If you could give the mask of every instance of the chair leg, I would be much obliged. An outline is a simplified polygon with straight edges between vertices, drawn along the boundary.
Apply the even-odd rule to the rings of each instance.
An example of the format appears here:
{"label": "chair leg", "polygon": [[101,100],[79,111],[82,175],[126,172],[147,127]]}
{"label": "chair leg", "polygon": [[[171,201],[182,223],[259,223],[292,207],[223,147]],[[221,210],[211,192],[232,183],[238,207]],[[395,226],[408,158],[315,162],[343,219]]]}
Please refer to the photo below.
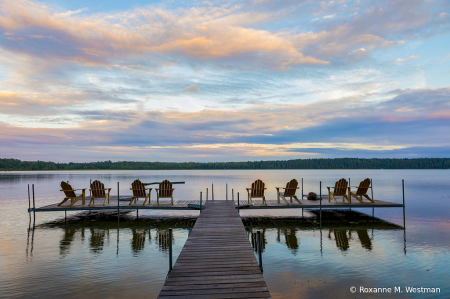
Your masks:
{"label": "chair leg", "polygon": [[66,201],[70,199],[66,197],[67,198],[63,198],[65,199],[60,203],[57,205],[60,206],[66,202]]}
{"label": "chair leg", "polygon": [[134,202],[132,201],[136,201],[136,198],[134,197],[132,197],[129,204],[130,205]]}
{"label": "chair leg", "polygon": [[295,194],[293,197],[300,205],[301,203]]}
{"label": "chair leg", "polygon": [[[337,202],[337,201],[333,194],[330,193],[329,196],[331,195],[331,196],[335,202],[336,204]],[[330,198],[329,199],[330,201]]]}
{"label": "chair leg", "polygon": [[150,204],[151,204],[150,199],[150,194],[151,196],[150,192],[148,196],[146,196],[143,206],[144,205],[145,205],[148,199],[149,203]]}
{"label": "chair leg", "polygon": [[72,200],[71,205],[70,203],[69,207],[72,207],[78,200],[82,198],[82,195],[79,196],[73,199]]}
{"label": "chair leg", "polygon": [[173,205],[173,197],[171,197],[171,205]]}
{"label": "chair leg", "polygon": [[285,201],[288,206],[289,204],[290,203],[286,200],[285,196],[280,194],[280,197]]}
{"label": "chair leg", "polygon": [[267,205],[264,195],[263,198],[263,202],[267,207]]}
{"label": "chair leg", "polygon": [[[363,196],[371,202],[374,203],[374,200],[372,199],[367,195],[363,195]],[[362,200],[362,195],[361,197]]]}

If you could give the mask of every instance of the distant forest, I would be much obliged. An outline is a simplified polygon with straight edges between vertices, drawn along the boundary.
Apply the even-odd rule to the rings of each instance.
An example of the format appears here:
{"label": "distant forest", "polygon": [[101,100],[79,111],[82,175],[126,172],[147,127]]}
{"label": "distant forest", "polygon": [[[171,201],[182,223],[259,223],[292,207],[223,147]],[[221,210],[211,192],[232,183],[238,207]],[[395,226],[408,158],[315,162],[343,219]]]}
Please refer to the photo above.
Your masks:
{"label": "distant forest", "polygon": [[450,158],[429,158],[407,159],[370,159],[348,158],[337,158],[335,159],[302,159],[271,161],[225,162],[211,162],[207,163],[191,162],[176,163],[162,162],[137,162],[123,161],[113,162],[109,161],[82,163],[61,163],[38,161],[23,161],[16,159],[0,159],[0,171],[63,170],[198,170],[203,169],[207,170],[222,169],[450,169]]}

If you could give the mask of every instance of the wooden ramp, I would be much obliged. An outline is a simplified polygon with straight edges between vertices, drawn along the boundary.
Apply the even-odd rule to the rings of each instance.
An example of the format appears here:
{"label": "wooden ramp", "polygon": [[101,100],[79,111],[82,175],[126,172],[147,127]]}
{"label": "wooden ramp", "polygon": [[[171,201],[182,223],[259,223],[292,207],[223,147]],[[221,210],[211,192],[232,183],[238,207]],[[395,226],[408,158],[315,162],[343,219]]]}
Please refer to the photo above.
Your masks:
{"label": "wooden ramp", "polygon": [[233,201],[208,201],[205,205],[205,210],[201,213],[160,293],[158,298],[270,298],[269,291],[257,262],[240,217]]}

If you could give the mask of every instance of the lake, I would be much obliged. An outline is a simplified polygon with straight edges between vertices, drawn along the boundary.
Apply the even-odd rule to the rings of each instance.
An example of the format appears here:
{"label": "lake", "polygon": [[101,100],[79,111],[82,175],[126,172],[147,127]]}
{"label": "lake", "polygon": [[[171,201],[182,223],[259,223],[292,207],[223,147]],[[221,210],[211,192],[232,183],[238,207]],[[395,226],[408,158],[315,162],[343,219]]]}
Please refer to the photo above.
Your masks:
{"label": "lake", "polygon": [[[183,185],[174,185],[174,200],[197,199],[214,183],[215,200],[225,200],[225,184],[229,186],[229,199],[233,188],[236,197],[239,191],[241,200],[246,200],[246,189],[256,179],[264,180],[267,188],[266,199],[276,199],[275,187],[283,186],[293,178],[304,182],[304,192],[320,192],[318,183],[322,182],[322,194],[340,178],[350,178],[352,187],[367,177],[373,180],[374,199],[402,203],[402,179],[405,180],[406,225],[403,230],[403,208],[375,208],[375,216],[393,224],[387,227],[345,222],[332,226],[305,226],[301,220],[285,222],[277,219],[301,216],[301,209],[275,210],[241,210],[241,217],[272,217],[276,219],[246,226],[250,241],[257,230],[262,231],[264,243],[263,259],[264,277],[273,298],[359,298],[384,296],[404,298],[450,298],[450,289],[447,284],[450,279],[450,170],[194,170],[189,171],[78,171],[56,172],[0,172],[0,298],[47,298],[51,297],[78,298],[156,298],[165,281],[168,269],[168,227],[173,228],[173,244],[174,262],[180,252],[198,215],[198,211],[140,211],[138,220],[134,211],[124,215],[118,222],[117,217],[86,212],[67,212],[68,221],[64,223],[64,212],[48,212],[36,213],[35,224],[27,211],[28,205],[27,185],[35,184],[36,207],[62,201],[59,182],[68,180],[74,188],[88,188],[90,180],[98,179],[112,189],[112,195],[117,195],[117,182],[120,182],[120,195],[130,194],[131,182],[138,178],[144,182],[169,181],[186,181]],[[440,294],[406,293],[406,287],[440,288]],[[360,288],[392,288],[392,294],[378,294],[360,293]],[[358,209],[357,211],[372,215],[372,209]],[[394,287],[401,287],[402,293],[394,293]],[[352,286],[357,288],[355,295],[349,291]]]}

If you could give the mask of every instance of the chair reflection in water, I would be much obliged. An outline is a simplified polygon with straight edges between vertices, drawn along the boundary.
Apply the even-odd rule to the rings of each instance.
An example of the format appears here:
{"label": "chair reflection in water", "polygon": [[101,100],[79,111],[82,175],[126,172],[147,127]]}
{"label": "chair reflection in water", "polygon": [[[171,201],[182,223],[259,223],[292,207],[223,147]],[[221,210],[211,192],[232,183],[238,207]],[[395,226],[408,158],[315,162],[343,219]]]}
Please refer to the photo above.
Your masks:
{"label": "chair reflection in water", "polygon": [[[156,232],[155,239],[159,246],[159,249],[164,252],[169,250],[169,246],[170,241],[169,236],[169,230],[167,229],[157,229]],[[172,242],[173,244],[175,240],[174,235],[176,234],[172,234]]]}
{"label": "chair reflection in water", "polygon": [[356,231],[362,247],[368,250],[372,250],[372,243],[367,230],[365,229],[348,230],[348,236],[347,234],[347,230],[337,229],[330,229],[328,235],[329,239],[332,239],[331,234],[331,232],[333,232],[336,245],[340,250],[345,251],[349,249],[350,248],[349,239],[352,239],[352,231]]}
{"label": "chair reflection in water", "polygon": [[[252,231],[248,231],[247,234],[251,234],[251,245],[255,252],[257,252],[258,248],[257,235],[257,230],[250,230]],[[262,252],[264,252],[265,248],[265,244],[267,244],[267,239],[266,241],[265,235],[266,229],[257,229],[259,230],[261,234],[261,238]]]}
{"label": "chair reflection in water", "polygon": [[143,250],[145,246],[146,236],[148,233],[149,237],[149,241],[151,241],[151,233],[149,229],[132,229],[132,242],[131,242],[133,253],[137,253]]}
{"label": "chair reflection in water", "polygon": [[296,234],[297,229],[295,228],[277,228],[277,242],[281,243],[281,240],[280,236],[282,232],[284,234],[286,246],[290,249],[295,253],[298,250],[299,246],[299,242],[297,237]]}
{"label": "chair reflection in water", "polygon": [[102,251],[105,243],[105,236],[107,236],[109,242],[109,228],[94,228],[90,228],[91,235],[89,244],[92,252],[98,253]]}

